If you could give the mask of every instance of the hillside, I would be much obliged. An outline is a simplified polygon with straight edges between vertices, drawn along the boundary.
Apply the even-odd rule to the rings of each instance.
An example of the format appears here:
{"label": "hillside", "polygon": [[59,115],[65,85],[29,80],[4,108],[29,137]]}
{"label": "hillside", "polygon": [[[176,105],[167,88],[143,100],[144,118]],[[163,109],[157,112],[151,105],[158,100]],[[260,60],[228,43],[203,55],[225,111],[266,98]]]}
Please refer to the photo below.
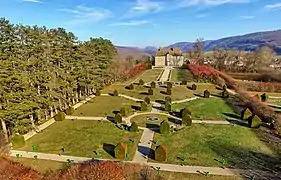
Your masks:
{"label": "hillside", "polygon": [[115,46],[115,49],[116,47],[118,54],[118,58],[116,59],[126,59],[127,56],[131,56],[135,59],[141,59],[143,55],[144,56],[151,56],[151,54],[145,52],[138,48],[134,47],[127,47],[119,46]]}

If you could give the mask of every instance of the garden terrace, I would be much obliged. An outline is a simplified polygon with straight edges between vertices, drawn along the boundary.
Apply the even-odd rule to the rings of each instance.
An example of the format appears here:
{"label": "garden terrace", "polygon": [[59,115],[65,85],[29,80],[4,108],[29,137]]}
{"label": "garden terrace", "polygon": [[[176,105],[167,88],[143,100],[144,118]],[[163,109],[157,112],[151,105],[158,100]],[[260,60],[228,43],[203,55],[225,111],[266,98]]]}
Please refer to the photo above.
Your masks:
{"label": "garden terrace", "polygon": [[181,82],[184,81],[191,82],[195,81],[192,74],[191,73],[188,69],[172,69],[171,72],[171,77],[170,81],[176,82],[180,82],[179,81]]}
{"label": "garden terrace", "polygon": [[[139,141],[142,134],[142,132],[127,132],[116,127],[114,123],[109,122],[89,121],[78,120],[76,121],[67,120],[55,123],[43,131],[43,132],[36,135],[27,141],[25,146],[18,150],[32,151],[32,146],[36,145],[38,152],[56,154],[60,154],[83,157],[90,157],[108,159],[114,159],[113,150],[114,146],[120,142],[125,142],[128,146],[128,152],[131,160],[136,150]],[[62,148],[66,149],[66,153],[62,153]],[[98,154],[94,154],[95,150]],[[133,140],[134,142],[129,141]]]}
{"label": "garden terrace", "polygon": [[128,115],[132,114],[132,106],[140,106],[140,103],[134,102],[136,101],[126,99],[121,97],[109,96],[99,96],[95,97],[91,100],[77,109],[74,113],[73,116],[102,117],[106,116],[104,115],[110,116],[114,116],[114,113],[120,111],[120,108],[125,107],[129,109],[130,109],[130,113]]}
{"label": "garden terrace", "polygon": [[224,120],[229,117],[239,117],[240,115],[236,113],[232,107],[228,104],[226,103],[224,99],[214,97],[212,98],[201,98],[188,102],[183,103],[175,104],[172,105],[172,110],[176,112],[178,112],[182,109],[184,108],[188,108],[190,110],[191,114],[191,118],[194,120]]}
{"label": "garden terrace", "polygon": [[157,80],[158,78],[163,70],[164,69],[151,69],[144,71],[139,75],[127,81],[126,82],[126,83],[130,83],[132,82],[139,83],[137,82],[141,79],[145,81],[144,82],[158,81]]}
{"label": "garden terrace", "polygon": [[[173,118],[169,116],[160,114],[155,113],[157,114],[153,114],[139,115],[134,117],[129,121],[134,122],[135,122],[141,127],[153,128],[157,128],[159,127],[161,122],[165,120],[167,120],[168,121],[170,125],[175,125],[175,123],[176,121],[178,125],[181,121]],[[150,117],[157,117],[160,119],[157,121],[150,121],[146,119]]]}
{"label": "garden terrace", "polygon": [[[223,166],[221,161],[225,160],[225,167],[248,169],[277,169],[276,165],[280,163],[279,159],[276,155],[277,152],[273,152],[262,142],[259,139],[252,130],[246,127],[225,125],[215,125],[193,124],[193,125],[182,130],[165,135],[159,134],[155,134],[154,141],[158,140],[158,144],[162,145],[167,148],[167,161],[164,163],[175,164],[182,164],[185,157],[187,161],[187,165],[210,166],[218,167]],[[154,144],[152,149],[155,149]],[[150,161],[154,161],[151,158]]]}

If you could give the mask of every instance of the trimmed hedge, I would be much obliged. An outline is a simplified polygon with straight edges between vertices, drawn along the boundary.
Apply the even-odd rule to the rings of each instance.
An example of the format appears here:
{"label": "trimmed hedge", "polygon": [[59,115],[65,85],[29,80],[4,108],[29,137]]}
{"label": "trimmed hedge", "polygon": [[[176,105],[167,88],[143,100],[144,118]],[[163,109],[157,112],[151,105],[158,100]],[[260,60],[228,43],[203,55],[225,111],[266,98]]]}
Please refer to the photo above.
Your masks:
{"label": "trimmed hedge", "polygon": [[172,100],[170,96],[166,96],[165,98],[165,102],[167,102],[171,103],[172,101]]}
{"label": "trimmed hedge", "polygon": [[130,90],[133,90],[134,89],[134,85],[132,84],[130,84],[129,87]]}
{"label": "trimmed hedge", "polygon": [[118,96],[119,95],[117,90],[114,90],[113,95],[114,96]]}
{"label": "trimmed hedge", "polygon": [[163,134],[169,134],[170,132],[170,126],[168,122],[166,121],[162,121],[160,125],[160,133]]}
{"label": "trimmed hedge", "polygon": [[248,123],[250,128],[258,128],[262,125],[262,121],[259,117],[255,115],[253,118],[249,118]]}
{"label": "trimmed hedge", "polygon": [[132,122],[130,128],[130,132],[137,132],[138,130],[138,126],[136,122]]}
{"label": "trimmed hedge", "polygon": [[149,96],[150,95],[153,95],[153,89],[151,87],[148,91]]}
{"label": "trimmed hedge", "polygon": [[145,83],[143,79],[140,79],[139,81],[139,85],[144,85]]}
{"label": "trimmed hedge", "polygon": [[168,88],[171,89],[172,88],[172,84],[173,83],[169,82],[167,84],[167,90]]}
{"label": "trimmed hedge", "polygon": [[180,110],[181,117],[185,117],[183,116],[187,115],[191,116],[191,113],[189,109],[188,108],[184,108]]}
{"label": "trimmed hedge", "polygon": [[210,96],[210,92],[207,90],[205,90],[204,93],[204,98],[209,98]]}
{"label": "trimmed hedge", "polygon": [[185,113],[183,117],[182,118],[182,124],[186,126],[191,126],[192,124],[192,120],[190,115],[186,113],[186,115]]}
{"label": "trimmed hedge", "polygon": [[73,107],[70,107],[65,110],[66,115],[72,115],[74,112],[75,111]]}
{"label": "trimmed hedge", "polygon": [[170,112],[172,108],[171,107],[171,103],[169,102],[165,102],[165,111],[166,111]]}
{"label": "trimmed hedge", "polygon": [[117,144],[114,149],[115,158],[120,159],[125,159],[126,157],[126,156],[128,149],[127,144],[126,144],[122,142],[121,142]]}
{"label": "trimmed hedge", "polygon": [[246,120],[247,120],[254,116],[250,109],[249,108],[245,108],[245,109],[241,111],[241,119]]}
{"label": "trimmed hedge", "polygon": [[265,93],[264,93],[259,97],[261,97],[261,101],[264,102],[266,102],[268,99],[269,98],[267,94]]}
{"label": "trimmed hedge", "polygon": [[147,111],[148,107],[147,103],[144,101],[142,101],[141,104],[141,111]]}
{"label": "trimmed hedge", "polygon": [[54,116],[55,121],[62,121],[66,119],[66,116],[64,112],[60,112]]}
{"label": "trimmed hedge", "polygon": [[167,95],[171,95],[172,91],[171,92],[171,88],[167,88],[166,93]]}
{"label": "trimmed hedge", "polygon": [[101,95],[101,91],[98,89],[97,88],[95,95],[96,96],[100,96]]}
{"label": "trimmed hedge", "polygon": [[197,89],[197,85],[196,84],[192,84],[191,88],[192,90],[196,90]]}
{"label": "trimmed hedge", "polygon": [[149,97],[145,97],[144,101],[148,104],[150,104],[150,98]]}
{"label": "trimmed hedge", "polygon": [[155,160],[158,161],[162,162],[166,161],[167,157],[167,150],[164,146],[160,145],[156,147],[155,154]]}
{"label": "trimmed hedge", "polygon": [[117,123],[122,123],[122,115],[120,113],[116,113],[115,116],[114,120],[116,124]]}
{"label": "trimmed hedge", "polygon": [[224,92],[225,91],[227,90],[227,86],[225,85],[224,84],[222,88]]}
{"label": "trimmed hedge", "polygon": [[151,83],[151,88],[156,88],[156,84],[153,80]]}
{"label": "trimmed hedge", "polygon": [[129,113],[129,109],[126,107],[122,107],[120,110],[120,114],[123,116],[127,116]]}
{"label": "trimmed hedge", "polygon": [[187,81],[185,80],[184,79],[181,83],[181,85],[187,85]]}
{"label": "trimmed hedge", "polygon": [[11,141],[13,148],[18,149],[16,148],[20,148],[24,146],[25,146],[25,140],[23,135],[16,135],[12,137],[11,140]]}

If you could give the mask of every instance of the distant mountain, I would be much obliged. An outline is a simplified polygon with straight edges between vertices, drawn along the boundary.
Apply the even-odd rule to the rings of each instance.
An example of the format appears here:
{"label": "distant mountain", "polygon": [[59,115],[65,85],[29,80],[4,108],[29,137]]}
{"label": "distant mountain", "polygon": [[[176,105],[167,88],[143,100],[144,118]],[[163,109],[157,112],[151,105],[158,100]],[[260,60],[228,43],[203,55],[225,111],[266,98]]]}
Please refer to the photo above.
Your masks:
{"label": "distant mountain", "polygon": [[118,59],[126,59],[127,56],[131,56],[135,59],[141,59],[143,55],[144,56],[151,56],[151,54],[145,52],[141,49],[136,47],[131,47],[119,46],[115,46],[116,50],[117,48],[118,55]]}

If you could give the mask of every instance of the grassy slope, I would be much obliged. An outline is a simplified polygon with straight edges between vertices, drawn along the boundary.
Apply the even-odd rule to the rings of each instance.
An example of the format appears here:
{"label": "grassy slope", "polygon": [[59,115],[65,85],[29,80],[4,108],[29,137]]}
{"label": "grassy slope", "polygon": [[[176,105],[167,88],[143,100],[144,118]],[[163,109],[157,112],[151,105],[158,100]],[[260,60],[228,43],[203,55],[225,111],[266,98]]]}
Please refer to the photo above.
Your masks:
{"label": "grassy slope", "polygon": [[192,82],[194,80],[192,75],[189,70],[185,69],[173,69],[172,72],[171,80],[169,81],[181,81],[185,80],[189,82]]}
{"label": "grassy slope", "polygon": [[133,82],[137,82],[141,79],[143,79],[145,83],[146,82],[157,81],[158,76],[160,75],[163,70],[161,69],[150,69],[148,70],[147,70],[141,73],[140,75],[133,78],[125,82],[127,84],[129,84]]}
{"label": "grassy slope", "polygon": [[278,159],[272,155],[272,153],[267,146],[262,143],[249,128],[239,126],[219,125],[206,125],[194,124],[190,127],[186,127],[184,130],[167,135],[156,134],[154,138],[161,144],[168,148],[167,163],[181,164],[183,162],[178,157],[182,158],[187,157],[188,159],[188,165],[213,166],[220,166],[223,165],[215,160],[216,159],[220,160],[225,159],[227,167],[246,168],[261,168],[275,166]]}
{"label": "grassy slope", "polygon": [[192,115],[192,119],[209,120],[224,120],[226,116],[222,113],[232,114],[236,114],[231,107],[226,104],[223,99],[219,98],[202,98],[191,101],[183,103],[175,104],[172,105],[172,109],[176,111],[180,111],[182,109],[186,107],[191,111]]}
{"label": "grassy slope", "polygon": [[[139,125],[137,126],[145,127],[149,127],[152,123],[152,125],[155,124],[160,125],[160,123],[164,120],[168,120],[169,117],[164,115],[154,114],[151,114],[147,115],[140,115],[135,117],[131,119],[131,122],[135,122]],[[154,122],[148,121],[147,120],[148,117],[158,117],[159,119],[159,120]]]}
{"label": "grassy slope", "polygon": [[[111,144],[106,147],[109,147],[115,145],[120,142],[125,142],[128,146],[128,153],[130,154],[130,158],[132,158],[134,154],[137,147],[137,143],[141,137],[141,132],[136,133],[132,133],[126,132],[117,128],[113,123],[109,122],[87,121],[83,121],[79,120],[75,121],[68,120],[61,122],[57,122],[49,127],[26,142],[26,145],[22,148],[20,150],[32,151],[32,146],[36,145],[39,153],[40,152],[57,154],[61,153],[61,149],[63,146],[66,150],[66,155],[70,155],[84,157],[91,157],[111,159],[113,158],[110,154],[103,149],[104,143]],[[101,155],[95,155],[93,151],[98,151]],[[130,143],[130,139],[134,140],[136,143]]]}

